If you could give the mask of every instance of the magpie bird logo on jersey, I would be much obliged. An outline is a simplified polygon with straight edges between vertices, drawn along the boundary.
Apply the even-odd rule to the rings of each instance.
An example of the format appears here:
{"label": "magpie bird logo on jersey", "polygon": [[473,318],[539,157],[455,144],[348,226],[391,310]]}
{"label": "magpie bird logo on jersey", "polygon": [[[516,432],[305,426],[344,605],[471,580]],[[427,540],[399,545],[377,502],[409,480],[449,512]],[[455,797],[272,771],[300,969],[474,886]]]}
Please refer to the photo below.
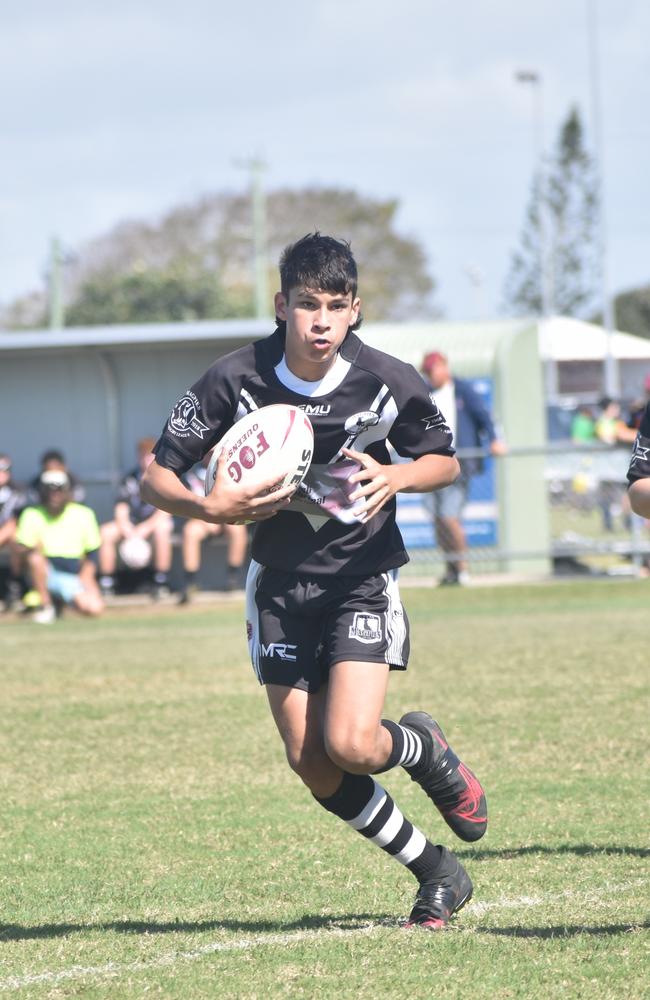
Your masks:
{"label": "magpie bird logo on jersey", "polygon": [[375,643],[381,641],[382,637],[381,621],[379,615],[371,613],[361,612],[355,612],[352,625],[349,628],[349,638],[353,638],[365,644]]}
{"label": "magpie bird logo on jersey", "polygon": [[366,430],[378,424],[380,418],[379,414],[373,411],[362,411],[352,415],[346,419],[344,426],[345,432],[349,435],[348,446],[362,433]]}
{"label": "magpie bird logo on jersey", "polygon": [[199,420],[197,414],[201,409],[199,400],[193,391],[189,390],[174,406],[168,422],[169,430],[178,437],[188,438],[191,433],[202,439],[209,428],[203,422]]}
{"label": "magpie bird logo on jersey", "polygon": [[641,437],[637,436],[634,445],[632,457],[630,463],[630,467],[637,463],[649,463],[648,454],[650,451],[650,446],[644,448],[641,444]]}

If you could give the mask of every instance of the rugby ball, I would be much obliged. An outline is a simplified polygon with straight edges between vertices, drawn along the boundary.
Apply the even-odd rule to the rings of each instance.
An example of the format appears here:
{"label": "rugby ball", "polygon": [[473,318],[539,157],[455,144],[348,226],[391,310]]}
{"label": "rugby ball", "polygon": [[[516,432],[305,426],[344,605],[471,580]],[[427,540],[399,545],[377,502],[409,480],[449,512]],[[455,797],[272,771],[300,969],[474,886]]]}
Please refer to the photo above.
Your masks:
{"label": "rugby ball", "polygon": [[236,422],[215,447],[208,466],[205,482],[205,494],[209,494],[214,485],[218,463],[224,460],[229,477],[235,482],[253,486],[276,473],[280,474],[274,490],[289,485],[300,485],[308,470],[313,456],[313,430],[310,420],[300,408],[287,404],[273,404],[250,412]]}

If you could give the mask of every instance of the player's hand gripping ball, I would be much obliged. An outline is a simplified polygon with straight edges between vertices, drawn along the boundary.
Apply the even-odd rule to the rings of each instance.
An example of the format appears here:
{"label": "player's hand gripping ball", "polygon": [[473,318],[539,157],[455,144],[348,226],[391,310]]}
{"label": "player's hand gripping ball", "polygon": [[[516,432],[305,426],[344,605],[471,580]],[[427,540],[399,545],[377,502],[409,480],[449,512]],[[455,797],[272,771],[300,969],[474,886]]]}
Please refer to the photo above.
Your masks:
{"label": "player's hand gripping ball", "polygon": [[273,404],[250,412],[234,424],[217,445],[210,460],[205,481],[205,494],[209,495],[214,485],[218,462],[225,461],[228,475],[237,484],[242,483],[251,486],[268,479],[275,472],[283,473],[274,486],[274,490],[290,485],[298,486],[303,480],[311,464],[313,453],[313,429],[310,421],[303,411],[294,406],[286,404]]}

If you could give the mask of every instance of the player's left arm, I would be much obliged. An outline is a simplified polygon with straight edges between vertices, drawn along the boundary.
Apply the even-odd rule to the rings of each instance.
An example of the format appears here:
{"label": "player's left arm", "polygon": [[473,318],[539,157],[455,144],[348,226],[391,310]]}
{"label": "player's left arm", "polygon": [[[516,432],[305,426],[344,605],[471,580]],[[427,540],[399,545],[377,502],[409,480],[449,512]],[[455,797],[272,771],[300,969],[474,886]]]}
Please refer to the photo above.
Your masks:
{"label": "player's left arm", "polygon": [[646,407],[634,445],[627,475],[629,486],[629,494],[630,504],[634,512],[645,518],[650,518],[650,401]]}
{"label": "player's left arm", "polygon": [[456,457],[436,454],[425,454],[410,462],[387,465],[383,465],[366,453],[348,449],[343,449],[344,454],[361,464],[361,470],[350,477],[350,482],[361,484],[350,497],[351,502],[363,498],[364,502],[354,514],[364,521],[370,520],[397,492],[429,492],[446,487],[455,481],[461,471]]}
{"label": "player's left arm", "polygon": [[629,490],[630,505],[635,513],[646,519],[650,519],[650,478],[636,480],[630,485]]}

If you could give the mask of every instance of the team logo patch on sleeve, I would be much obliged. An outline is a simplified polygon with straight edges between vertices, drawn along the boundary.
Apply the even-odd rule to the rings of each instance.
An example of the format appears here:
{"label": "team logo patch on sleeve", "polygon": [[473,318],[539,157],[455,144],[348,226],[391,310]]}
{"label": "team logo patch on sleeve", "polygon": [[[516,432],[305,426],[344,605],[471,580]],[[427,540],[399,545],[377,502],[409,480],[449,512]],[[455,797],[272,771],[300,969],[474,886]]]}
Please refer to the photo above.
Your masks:
{"label": "team logo patch on sleeve", "polygon": [[197,414],[200,410],[200,403],[197,397],[192,391],[188,391],[175,405],[170,416],[168,423],[169,430],[176,436],[185,438],[189,437],[190,433],[202,439],[209,428],[203,422],[199,420]]}
{"label": "team logo patch on sleeve", "polygon": [[353,622],[349,629],[349,638],[354,638],[363,643],[368,644],[381,641],[382,635],[381,621],[379,615],[371,613],[359,612],[355,612]]}
{"label": "team logo patch on sleeve", "polygon": [[633,454],[630,463],[630,468],[637,463],[641,464],[641,463],[645,464],[649,462],[648,455],[650,451],[650,447],[643,447],[641,441],[650,441],[650,439],[644,438],[642,439],[640,435],[638,435],[634,443]]}

